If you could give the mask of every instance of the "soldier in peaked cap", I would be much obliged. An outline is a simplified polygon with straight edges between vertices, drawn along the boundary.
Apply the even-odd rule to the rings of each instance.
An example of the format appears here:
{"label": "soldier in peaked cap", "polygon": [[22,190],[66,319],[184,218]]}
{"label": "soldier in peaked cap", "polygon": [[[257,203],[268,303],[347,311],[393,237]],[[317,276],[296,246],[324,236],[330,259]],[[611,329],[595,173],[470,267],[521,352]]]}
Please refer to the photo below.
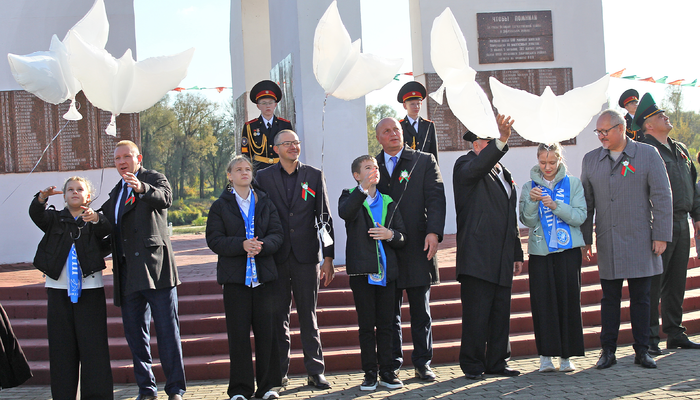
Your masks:
{"label": "soldier in peaked cap", "polygon": [[695,232],[700,232],[700,192],[696,186],[697,173],[688,150],[684,144],[669,137],[669,132],[674,129],[664,111],[658,108],[651,94],[647,93],[642,97],[634,123],[644,137],[643,142],[655,147],[663,159],[670,183],[673,201],[673,236],[662,255],[663,273],[652,278],[650,294],[650,327],[649,354],[660,355],[664,353],[659,347],[659,300],[661,300],[662,329],[667,336],[667,349],[685,348],[700,349],[700,343],[689,341],[682,323],[683,311],[682,306],[684,298],[690,247],[690,233],[687,220],[689,215],[694,219]]}
{"label": "soldier in peaked cap", "polygon": [[279,156],[274,150],[274,138],[278,132],[286,129],[293,130],[291,121],[273,115],[277,104],[282,99],[282,93],[280,88],[274,81],[264,80],[254,85],[250,92],[250,100],[256,104],[261,113],[259,117],[245,123],[241,136],[241,154],[246,155],[253,160],[255,171],[262,169],[279,162]]}
{"label": "soldier in peaked cap", "polygon": [[626,127],[626,135],[632,139],[639,141],[643,141],[644,137],[638,130],[633,130],[632,128],[633,122],[639,101],[639,93],[634,89],[629,89],[621,94],[618,102],[619,106],[627,110],[627,114],[625,115]]}
{"label": "soldier in peaked cap", "polygon": [[423,99],[426,97],[426,89],[422,84],[416,81],[410,81],[402,87],[397,96],[397,102],[402,103],[407,112],[407,116],[400,121],[404,136],[404,141],[411,149],[433,154],[437,163],[438,160],[438,153],[436,131],[434,123],[432,121],[424,119],[418,115],[421,108]]}

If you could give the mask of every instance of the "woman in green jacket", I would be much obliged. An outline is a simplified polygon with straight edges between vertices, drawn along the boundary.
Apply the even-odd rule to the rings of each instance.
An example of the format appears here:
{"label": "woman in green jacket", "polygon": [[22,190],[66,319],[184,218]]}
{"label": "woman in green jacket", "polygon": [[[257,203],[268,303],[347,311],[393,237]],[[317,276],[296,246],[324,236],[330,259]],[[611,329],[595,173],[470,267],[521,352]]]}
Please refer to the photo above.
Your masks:
{"label": "woman in green jacket", "polygon": [[578,178],[568,175],[563,159],[561,146],[555,143],[550,145],[540,144],[537,151],[538,164],[532,168],[530,174],[531,180],[523,185],[519,206],[520,221],[530,229],[528,242],[530,298],[536,344],[540,358],[540,372],[556,371],[552,361],[552,356],[560,356],[560,372],[576,370],[570,356],[584,356],[584,347],[580,300],[582,254],[580,248],[585,244],[579,227],[586,220],[587,210],[582,184]]}

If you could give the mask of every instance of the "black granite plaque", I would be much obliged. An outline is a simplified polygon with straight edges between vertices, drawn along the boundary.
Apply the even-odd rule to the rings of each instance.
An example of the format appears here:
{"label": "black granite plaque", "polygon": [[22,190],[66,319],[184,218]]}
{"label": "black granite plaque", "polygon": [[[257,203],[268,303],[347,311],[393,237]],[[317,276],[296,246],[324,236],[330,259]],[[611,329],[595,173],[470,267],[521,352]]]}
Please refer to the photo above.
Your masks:
{"label": "black granite plaque", "polygon": [[479,64],[543,61],[554,61],[551,11],[520,11],[517,12],[477,13],[477,25],[479,48]]}
{"label": "black granite plaque", "polygon": [[[111,114],[96,108],[89,103],[81,91],[75,99],[81,106],[79,111],[84,117],[79,121],[64,120],[62,116],[68,109],[69,101],[56,105],[45,102],[27,91],[0,91],[0,173],[28,173],[37,165],[35,171],[67,171],[96,169],[113,167],[113,151],[117,142],[126,139],[131,140],[140,145],[140,127],[138,114],[124,114],[117,117],[117,137],[109,136],[104,132],[111,118]],[[49,143],[51,143],[46,153],[42,154]]]}
{"label": "black granite plaque", "polygon": [[[493,98],[488,81],[490,76],[493,76],[501,82],[513,88],[524,90],[539,96],[548,85],[555,95],[561,95],[573,88],[572,68],[548,68],[546,69],[525,69],[482,71],[478,71],[475,79],[484,90],[491,102]],[[447,101],[443,101],[443,105],[439,105],[428,96],[428,118],[435,122],[439,149],[441,151],[459,151],[471,148],[471,144],[461,139],[467,128],[457,119],[449,108]],[[437,90],[443,82],[435,72],[426,74],[427,91],[431,93]],[[510,147],[537,146],[537,144],[524,139],[513,129],[513,134],[508,142]],[[576,138],[561,142],[562,145],[571,145],[576,144]]]}

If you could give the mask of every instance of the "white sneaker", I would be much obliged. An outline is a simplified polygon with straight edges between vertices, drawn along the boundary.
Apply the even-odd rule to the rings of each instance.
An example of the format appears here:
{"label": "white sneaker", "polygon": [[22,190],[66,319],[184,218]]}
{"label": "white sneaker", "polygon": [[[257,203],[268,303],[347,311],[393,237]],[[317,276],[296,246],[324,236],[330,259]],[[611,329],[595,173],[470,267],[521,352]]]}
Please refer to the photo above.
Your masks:
{"label": "white sneaker", "polygon": [[539,372],[551,372],[556,370],[552,362],[552,357],[548,356],[540,356],[540,365]]}
{"label": "white sneaker", "polygon": [[560,358],[560,367],[559,371],[562,372],[571,372],[575,370],[576,369],[575,365],[571,362],[569,358]]}
{"label": "white sneaker", "polygon": [[262,398],[263,400],[274,399],[279,399],[279,395],[277,391],[271,390],[270,390],[266,392]]}
{"label": "white sneaker", "polygon": [[239,394],[240,395],[235,395],[229,400],[246,400],[248,399],[244,396]]}

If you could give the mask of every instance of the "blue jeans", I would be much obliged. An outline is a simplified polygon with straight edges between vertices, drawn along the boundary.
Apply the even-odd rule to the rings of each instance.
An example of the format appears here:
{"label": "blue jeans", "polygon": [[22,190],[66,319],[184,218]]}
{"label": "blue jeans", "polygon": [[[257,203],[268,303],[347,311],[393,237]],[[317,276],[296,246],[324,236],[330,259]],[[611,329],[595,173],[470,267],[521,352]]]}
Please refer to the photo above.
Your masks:
{"label": "blue jeans", "polygon": [[152,369],[152,360],[150,348],[150,323],[152,315],[155,325],[160,359],[166,379],[165,391],[168,395],[175,394],[183,395],[186,389],[178,313],[177,287],[166,288],[143,290],[123,296],[121,309],[123,325],[126,339],[133,356],[135,378],[141,395],[157,395],[157,385]]}

